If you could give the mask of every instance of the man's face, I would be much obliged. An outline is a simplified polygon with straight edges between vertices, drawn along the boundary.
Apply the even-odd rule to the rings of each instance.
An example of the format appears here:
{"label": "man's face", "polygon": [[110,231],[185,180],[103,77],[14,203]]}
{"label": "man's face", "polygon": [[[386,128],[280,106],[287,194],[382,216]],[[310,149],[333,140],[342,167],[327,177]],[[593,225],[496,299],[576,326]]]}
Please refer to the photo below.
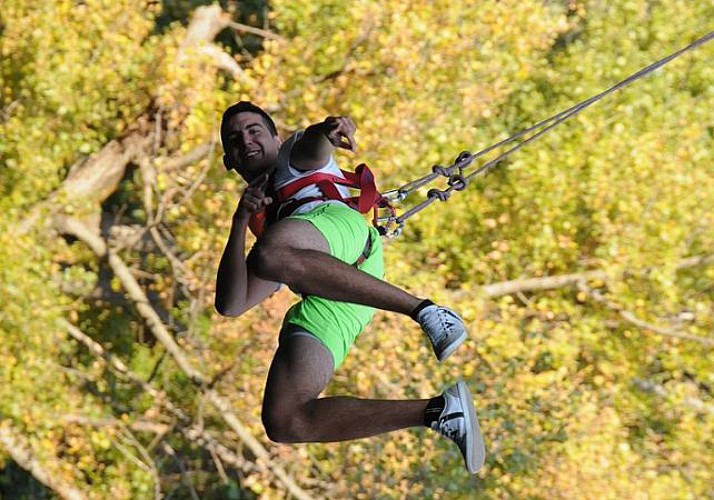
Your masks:
{"label": "man's face", "polygon": [[261,115],[253,112],[242,112],[233,116],[223,124],[223,144],[227,165],[235,168],[246,180],[250,181],[274,167],[277,161],[280,143],[279,137],[272,135]]}

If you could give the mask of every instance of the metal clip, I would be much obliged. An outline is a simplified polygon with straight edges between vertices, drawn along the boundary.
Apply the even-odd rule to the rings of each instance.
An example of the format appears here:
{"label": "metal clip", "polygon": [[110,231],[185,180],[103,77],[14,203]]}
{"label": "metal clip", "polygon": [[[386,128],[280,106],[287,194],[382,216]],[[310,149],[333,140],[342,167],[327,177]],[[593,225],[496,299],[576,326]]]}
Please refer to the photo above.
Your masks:
{"label": "metal clip", "polygon": [[397,189],[391,190],[381,193],[382,197],[387,199],[389,202],[393,202],[397,203],[402,201],[407,198],[408,193],[401,188]]}
{"label": "metal clip", "polygon": [[391,239],[397,237],[402,233],[405,221],[397,222],[397,217],[391,216],[387,217],[381,217],[377,219],[377,225],[376,227],[381,236],[384,236]]}

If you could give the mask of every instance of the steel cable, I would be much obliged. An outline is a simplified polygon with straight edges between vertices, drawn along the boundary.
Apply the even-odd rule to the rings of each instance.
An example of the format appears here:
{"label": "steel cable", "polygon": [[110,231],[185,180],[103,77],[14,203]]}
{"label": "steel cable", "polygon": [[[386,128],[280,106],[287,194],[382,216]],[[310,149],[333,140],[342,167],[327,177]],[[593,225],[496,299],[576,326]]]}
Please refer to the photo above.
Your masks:
{"label": "steel cable", "polygon": [[[461,153],[453,164],[448,167],[434,166],[430,174],[405,184],[397,189],[386,192],[385,196],[398,200],[402,200],[413,191],[426,185],[442,175],[450,178],[449,187],[444,190],[433,189],[429,191],[428,198],[399,216],[387,218],[386,222],[397,225],[396,229],[391,232],[395,236],[399,234],[406,220],[430,205],[436,200],[446,201],[453,191],[463,190],[473,178],[486,173],[513,153],[525,146],[568,119],[610,94],[649,74],[687,52],[693,50],[710,41],[714,38],[714,30],[696,40],[685,47],[643,68],[600,93],[582,101],[569,108],[539,122],[501,141],[473,154],[466,152]],[[482,166],[467,176],[463,176],[463,170],[469,166],[476,159],[496,149],[519,139],[537,129],[536,133]],[[460,174],[453,174],[457,169]]]}

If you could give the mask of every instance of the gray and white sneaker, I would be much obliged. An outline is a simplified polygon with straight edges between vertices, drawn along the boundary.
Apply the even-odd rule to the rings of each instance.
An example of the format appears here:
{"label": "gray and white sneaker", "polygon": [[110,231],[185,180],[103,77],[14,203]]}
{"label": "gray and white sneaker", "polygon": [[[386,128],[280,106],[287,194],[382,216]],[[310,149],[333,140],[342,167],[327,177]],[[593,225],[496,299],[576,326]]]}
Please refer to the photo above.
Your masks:
{"label": "gray and white sneaker", "polygon": [[432,429],[455,442],[458,446],[464,458],[465,465],[469,472],[473,474],[479,471],[485,462],[485,448],[472,398],[465,382],[461,381],[444,391],[445,407],[438,419],[431,424]]}
{"label": "gray and white sneaker", "polygon": [[434,352],[439,362],[446,360],[467,338],[467,333],[462,319],[453,311],[445,307],[434,305],[429,305],[420,311],[416,318],[422,329],[426,334],[430,341]]}

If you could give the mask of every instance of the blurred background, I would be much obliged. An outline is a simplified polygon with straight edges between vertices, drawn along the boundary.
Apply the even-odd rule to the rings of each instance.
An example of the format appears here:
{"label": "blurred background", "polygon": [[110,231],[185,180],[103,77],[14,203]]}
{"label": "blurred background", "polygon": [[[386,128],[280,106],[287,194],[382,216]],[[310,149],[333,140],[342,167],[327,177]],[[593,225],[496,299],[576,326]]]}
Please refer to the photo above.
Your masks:
{"label": "blurred background", "polygon": [[[81,498],[196,498],[714,499],[714,192],[714,44],[705,45],[595,105],[529,145],[445,203],[434,204],[409,221],[402,236],[386,242],[387,279],[463,314],[472,336],[445,366],[437,366],[416,324],[395,314],[379,313],[336,374],[326,393],[390,399],[430,397],[461,376],[468,382],[476,402],[489,454],[479,475],[468,475],[456,447],[423,428],[337,444],[275,445],[266,438],[259,418],[263,387],[283,313],[296,298],[286,289],[239,319],[220,318],[213,309],[215,272],[244,182],[223,168],[218,128],[223,109],[246,98],[272,112],[283,136],[334,113],[352,116],[358,125],[356,154],[338,153],[343,168],[369,162],[384,190],[429,173],[433,164],[450,164],[461,150],[477,151],[597,93],[712,30],[713,0],[398,1],[342,0],[207,1],[3,0],[0,16],[0,497],[10,499]],[[425,188],[404,206],[424,200]]]}

